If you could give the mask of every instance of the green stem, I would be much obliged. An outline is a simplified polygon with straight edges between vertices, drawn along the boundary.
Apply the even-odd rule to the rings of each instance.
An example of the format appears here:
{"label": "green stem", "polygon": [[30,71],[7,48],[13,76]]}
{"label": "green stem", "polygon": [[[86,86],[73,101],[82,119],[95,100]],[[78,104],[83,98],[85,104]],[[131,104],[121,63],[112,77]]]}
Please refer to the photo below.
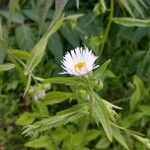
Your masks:
{"label": "green stem", "polygon": [[114,0],[110,0],[111,3],[110,10],[109,20],[106,28],[106,31],[105,31],[103,40],[102,45],[99,52],[99,56],[101,56],[102,52],[103,52],[106,41],[108,36],[109,32],[112,22],[113,15],[114,11]]}

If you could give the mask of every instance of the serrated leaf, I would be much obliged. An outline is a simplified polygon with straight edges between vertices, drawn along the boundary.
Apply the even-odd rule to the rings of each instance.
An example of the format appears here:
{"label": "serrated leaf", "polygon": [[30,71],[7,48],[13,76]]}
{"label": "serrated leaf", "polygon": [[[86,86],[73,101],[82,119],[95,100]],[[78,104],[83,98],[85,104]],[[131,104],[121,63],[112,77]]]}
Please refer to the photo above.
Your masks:
{"label": "serrated leaf", "polygon": [[98,77],[102,76],[107,68],[111,61],[111,59],[108,60],[97,69],[94,73],[94,77]]}
{"label": "serrated leaf", "polygon": [[28,126],[26,126],[26,128],[23,133],[23,134],[32,136],[37,134],[37,133],[45,131],[51,129],[51,128],[60,126],[69,123],[67,122],[71,122],[84,116],[88,114],[89,112],[88,113],[88,108],[87,104],[81,104],[79,105],[80,104],[76,105],[68,109],[58,112],[55,116],[44,119],[33,124]]}
{"label": "serrated leaf", "polygon": [[0,64],[0,72],[3,71],[7,71],[14,68],[16,66],[14,64],[10,63],[6,63],[4,64]]}
{"label": "serrated leaf", "polygon": [[93,113],[92,111],[93,114],[92,115],[96,122],[97,123],[101,123],[106,134],[109,140],[112,141],[112,131],[110,119],[109,113],[107,108],[105,104],[104,104],[102,99],[95,93],[94,92],[94,96],[95,98],[93,104],[93,109],[92,107],[93,111],[92,109]]}
{"label": "serrated leaf", "polygon": [[44,135],[46,136],[41,136],[40,138],[32,140],[26,143],[25,144],[26,147],[37,148],[44,148],[48,150],[55,150],[55,147],[52,141],[52,138],[48,136]]}
{"label": "serrated leaf", "polygon": [[123,146],[128,150],[129,150],[128,146],[122,134],[121,134],[119,129],[114,129],[112,130],[113,136],[122,146]]}
{"label": "serrated leaf", "polygon": [[31,50],[32,48],[35,44],[35,38],[30,27],[31,26],[25,25],[21,25],[21,26],[16,28],[15,33],[16,40],[18,45],[20,49]]}
{"label": "serrated leaf", "polygon": [[74,94],[70,92],[62,92],[58,91],[55,91],[47,93],[42,101],[42,103],[48,105],[46,104],[52,105],[56,103],[59,103],[67,99],[73,99],[74,98]]}
{"label": "serrated leaf", "polygon": [[124,17],[119,17],[121,18],[114,17],[113,20],[115,23],[125,26],[130,27],[137,27],[135,26],[142,27],[149,27],[150,25],[150,19],[145,20],[132,18]]}
{"label": "serrated leaf", "polygon": [[25,112],[17,119],[16,124],[19,125],[29,125],[30,124],[36,119],[37,115],[38,114],[27,112]]}

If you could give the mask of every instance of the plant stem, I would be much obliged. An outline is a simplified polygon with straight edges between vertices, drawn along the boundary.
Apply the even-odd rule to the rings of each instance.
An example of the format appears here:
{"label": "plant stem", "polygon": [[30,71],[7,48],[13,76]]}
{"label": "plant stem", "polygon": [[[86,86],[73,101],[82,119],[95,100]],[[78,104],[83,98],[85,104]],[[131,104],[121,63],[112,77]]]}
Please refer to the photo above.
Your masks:
{"label": "plant stem", "polygon": [[101,56],[102,52],[103,52],[104,48],[108,35],[111,25],[114,11],[114,0],[110,0],[111,3],[110,10],[109,20],[107,25],[106,30],[104,34],[104,39],[103,37],[102,45],[99,52],[99,56]]}

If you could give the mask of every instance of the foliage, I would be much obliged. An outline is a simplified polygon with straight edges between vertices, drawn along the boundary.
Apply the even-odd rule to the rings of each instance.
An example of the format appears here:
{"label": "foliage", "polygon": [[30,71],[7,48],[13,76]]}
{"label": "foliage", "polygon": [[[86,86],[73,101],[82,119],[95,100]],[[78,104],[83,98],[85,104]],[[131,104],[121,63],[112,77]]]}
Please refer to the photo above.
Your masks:
{"label": "foliage", "polygon": [[[116,1],[112,0],[97,0],[93,1],[75,0],[51,0],[27,1],[11,0],[9,1],[0,1],[1,6],[0,11],[0,113],[0,149],[42,149],[50,150],[61,149],[67,150],[76,149],[110,149],[119,150],[123,147],[127,149],[143,150],[150,149],[150,132],[149,125],[150,121],[149,117],[150,113],[150,76],[150,45],[149,41],[150,37],[150,27],[149,12],[150,0],[120,0]],[[76,47],[85,45],[93,50],[98,57],[97,64],[101,64],[100,67],[85,76],[75,77],[58,75],[61,70],[61,59],[64,53],[68,50]]]}

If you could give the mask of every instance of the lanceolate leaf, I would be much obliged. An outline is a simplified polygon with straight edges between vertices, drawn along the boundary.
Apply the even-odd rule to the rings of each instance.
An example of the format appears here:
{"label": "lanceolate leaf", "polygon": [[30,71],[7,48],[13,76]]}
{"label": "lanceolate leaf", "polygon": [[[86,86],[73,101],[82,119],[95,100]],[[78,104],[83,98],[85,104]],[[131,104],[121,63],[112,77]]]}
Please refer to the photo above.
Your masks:
{"label": "lanceolate leaf", "polygon": [[135,26],[144,27],[149,27],[150,25],[150,19],[145,20],[139,19],[130,18],[126,17],[119,17],[121,18],[114,17],[113,20],[115,23],[125,26],[132,27],[137,27]]}
{"label": "lanceolate leaf", "polygon": [[94,102],[93,106],[93,110],[91,111],[94,111],[93,117],[98,124],[98,122],[101,123],[107,136],[110,141],[112,141],[112,134],[111,123],[109,113],[106,106],[101,98],[95,93],[94,92],[94,96],[95,98],[93,104]]}
{"label": "lanceolate leaf", "polygon": [[67,99],[73,99],[74,98],[74,94],[70,92],[62,92],[58,91],[55,91],[47,93],[42,101],[42,103],[51,105],[57,103],[61,102]]}
{"label": "lanceolate leaf", "polygon": [[15,66],[15,65],[11,63],[7,63],[5,64],[1,64],[0,67],[0,73],[2,71],[6,71],[14,68]]}
{"label": "lanceolate leaf", "polygon": [[53,77],[55,78],[51,78],[44,80],[44,83],[50,83],[63,84],[70,85],[74,85],[78,86],[79,85],[83,85],[84,84],[82,80],[78,78],[72,77]]}
{"label": "lanceolate leaf", "polygon": [[129,150],[128,146],[125,140],[123,135],[121,133],[119,129],[117,129],[113,128],[112,130],[113,136],[118,142],[128,150]]}
{"label": "lanceolate leaf", "polygon": [[49,37],[59,29],[63,22],[64,16],[61,17],[55,21],[55,22],[50,28],[44,35],[40,40],[33,48],[31,52],[31,58],[28,62],[28,69],[32,72],[35,67],[39,64],[45,52],[45,51]]}
{"label": "lanceolate leaf", "polygon": [[108,60],[97,69],[94,73],[94,77],[100,77],[102,74],[103,76],[103,74],[107,68],[111,61],[110,59]]}

